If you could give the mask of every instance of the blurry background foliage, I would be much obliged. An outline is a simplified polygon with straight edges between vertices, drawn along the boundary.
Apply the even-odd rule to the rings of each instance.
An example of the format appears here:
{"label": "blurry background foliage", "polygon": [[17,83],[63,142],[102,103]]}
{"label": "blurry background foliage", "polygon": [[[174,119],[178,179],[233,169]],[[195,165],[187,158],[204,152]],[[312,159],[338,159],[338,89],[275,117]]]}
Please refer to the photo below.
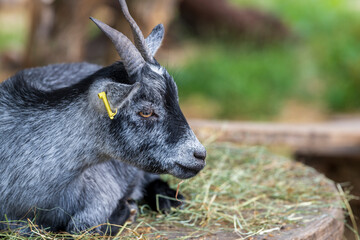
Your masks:
{"label": "blurry background foliage", "polygon": [[[279,119],[287,106],[291,108],[304,110],[291,115],[312,114],[309,108],[326,115],[334,113],[346,113],[360,110],[360,7],[358,1],[336,0],[286,0],[230,0],[235,4],[243,7],[244,5],[262,9],[272,12],[288,25],[295,37],[280,43],[268,43],[261,46],[244,41],[239,42],[208,41],[202,47],[204,51],[199,51],[197,56],[179,69],[174,69],[175,73],[179,73],[181,81],[178,81],[181,99],[195,98],[208,99],[210,103],[220,104],[215,109],[215,117],[219,118],[244,119]],[[204,105],[203,108],[212,108],[212,104]],[[300,118],[305,116],[293,116]]]}
{"label": "blurry background foliage", "polygon": [[[269,119],[277,118],[287,104],[293,102],[311,108],[316,108],[322,112],[331,113],[358,111],[360,107],[360,7],[356,1],[336,0],[304,0],[300,1],[292,0],[287,1],[279,0],[231,0],[235,4],[242,6],[246,5],[257,8],[261,8],[274,13],[288,25],[295,37],[282,43],[267,44],[263,46],[253,45],[247,42],[236,43],[208,42],[195,58],[180,69],[174,70],[182,75],[179,84],[180,93],[181,97],[186,99],[194,95],[199,95],[220,105],[216,110],[216,117],[222,118]],[[211,104],[203,107],[212,108]]]}
{"label": "blurry background foliage", "polygon": [[[360,112],[360,4],[353,0],[228,0],[234,7],[255,9],[272,14],[285,24],[291,36],[281,40],[254,41],[250,38],[228,35],[224,37],[195,34],[185,26],[181,26],[182,22],[179,15],[167,29],[168,37],[175,36],[178,43],[178,51],[170,51],[159,55],[159,62],[166,66],[174,76],[179,88],[180,100],[186,115],[190,117],[253,120],[288,120],[298,121],[312,119],[325,119],[334,114]],[[0,11],[0,51],[19,48],[20,45],[25,46],[27,29],[19,19],[3,19]],[[182,54],[190,52],[189,57],[174,64],[166,56],[174,55],[178,52]],[[96,36],[96,31],[91,28],[91,36]]]}

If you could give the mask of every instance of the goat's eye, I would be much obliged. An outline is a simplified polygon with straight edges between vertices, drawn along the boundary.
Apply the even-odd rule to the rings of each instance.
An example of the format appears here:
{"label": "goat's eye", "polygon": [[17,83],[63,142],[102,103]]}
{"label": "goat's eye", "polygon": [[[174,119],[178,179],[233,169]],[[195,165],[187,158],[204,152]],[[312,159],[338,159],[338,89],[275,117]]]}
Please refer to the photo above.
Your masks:
{"label": "goat's eye", "polygon": [[154,111],[152,110],[146,110],[139,112],[139,114],[141,117],[148,118],[154,115]]}

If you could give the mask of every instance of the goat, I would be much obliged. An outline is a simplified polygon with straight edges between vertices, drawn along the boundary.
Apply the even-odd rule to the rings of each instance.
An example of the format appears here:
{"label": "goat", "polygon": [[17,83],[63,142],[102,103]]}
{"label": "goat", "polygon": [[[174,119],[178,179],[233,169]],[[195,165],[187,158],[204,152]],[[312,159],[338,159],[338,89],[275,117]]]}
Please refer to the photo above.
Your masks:
{"label": "goat", "polygon": [[[154,58],[164,36],[164,29],[161,24],[157,25],[146,39],[129,13],[125,0],[119,0],[123,12],[133,31],[135,46],[126,36],[98,20],[91,18],[95,23],[113,42],[122,61],[107,67],[86,63],[58,64],[24,70],[19,72],[0,84],[0,229],[25,227],[26,223],[20,220],[32,219],[38,225],[51,231],[63,231],[77,233],[95,226],[94,232],[104,234],[108,226],[100,224],[108,223],[122,225],[129,217],[134,200],[144,199],[154,210],[156,194],[174,197],[175,191],[159,178],[159,174],[169,174],[182,179],[193,177],[205,166],[206,151],[189,126],[178,104],[177,87],[172,77]],[[177,206],[178,202],[160,198],[159,206],[161,210],[168,210],[173,206]],[[114,234],[119,229],[112,227],[110,232]]]}

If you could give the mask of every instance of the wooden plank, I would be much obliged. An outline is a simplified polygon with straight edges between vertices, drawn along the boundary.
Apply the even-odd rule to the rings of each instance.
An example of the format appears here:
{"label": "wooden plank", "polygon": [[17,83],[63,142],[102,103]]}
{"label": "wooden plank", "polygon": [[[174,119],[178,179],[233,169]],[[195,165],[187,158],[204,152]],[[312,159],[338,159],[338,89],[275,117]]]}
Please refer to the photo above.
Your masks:
{"label": "wooden plank", "polygon": [[269,123],[257,123],[241,122],[219,121],[196,120],[191,120],[189,122],[194,131],[200,139],[205,140],[227,141],[245,144],[274,145],[280,145],[287,146],[294,149],[305,149],[310,150],[338,148],[345,148],[360,147],[360,124],[343,124],[336,122],[332,122],[321,124],[291,124]]}
{"label": "wooden plank", "polygon": [[309,223],[302,227],[296,228],[286,232],[278,236],[265,238],[265,239],[270,240],[290,240],[288,239],[297,240],[314,240],[312,239],[321,240],[339,240],[343,239],[344,227],[344,219],[342,210],[338,208],[331,208],[333,209],[328,209],[321,214],[319,218]]}

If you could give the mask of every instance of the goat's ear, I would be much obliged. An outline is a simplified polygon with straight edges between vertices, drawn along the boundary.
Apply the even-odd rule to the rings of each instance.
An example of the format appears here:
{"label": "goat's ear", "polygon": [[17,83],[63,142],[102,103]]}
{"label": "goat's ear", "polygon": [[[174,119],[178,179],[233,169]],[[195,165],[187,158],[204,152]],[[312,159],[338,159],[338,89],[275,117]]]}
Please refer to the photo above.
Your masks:
{"label": "goat's ear", "polygon": [[124,84],[118,83],[108,83],[106,87],[106,92],[110,105],[114,110],[117,109],[121,108],[126,101],[131,100],[132,96],[136,93],[140,86],[140,83],[135,83],[131,85]]}
{"label": "goat's ear", "polygon": [[121,108],[126,102],[130,100],[140,87],[140,83],[135,83],[131,85],[124,84],[112,82],[107,82],[91,90],[91,101],[95,107],[99,112],[106,113],[106,108],[104,104],[104,100],[99,98],[98,93],[105,92],[108,102],[112,111],[115,111]]}
{"label": "goat's ear", "polygon": [[162,24],[158,24],[152,31],[146,39],[147,40],[145,40],[151,56],[154,57],[157,51],[160,47],[163,39],[164,38],[164,34],[165,32],[164,27]]}

